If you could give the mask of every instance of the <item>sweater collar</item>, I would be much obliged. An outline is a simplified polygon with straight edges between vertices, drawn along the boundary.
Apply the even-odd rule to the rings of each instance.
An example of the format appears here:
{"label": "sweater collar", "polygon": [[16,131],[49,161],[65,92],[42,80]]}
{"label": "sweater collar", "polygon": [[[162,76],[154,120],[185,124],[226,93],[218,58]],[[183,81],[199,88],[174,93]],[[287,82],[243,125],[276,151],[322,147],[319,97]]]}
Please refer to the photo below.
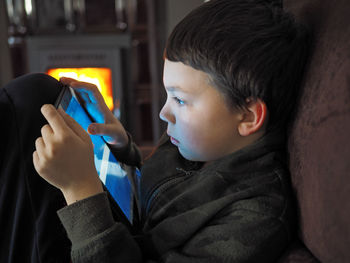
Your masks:
{"label": "sweater collar", "polygon": [[203,166],[203,163],[190,162],[190,166],[187,168],[198,168],[202,172],[219,171],[224,172],[244,170],[245,172],[249,172],[249,170],[256,170],[260,167],[265,166],[269,163],[267,159],[279,159],[280,162],[285,162],[286,160],[285,152],[286,142],[286,137],[284,133],[276,130],[277,131],[271,131],[265,134],[253,143],[237,151],[232,153],[212,162],[206,166]]}

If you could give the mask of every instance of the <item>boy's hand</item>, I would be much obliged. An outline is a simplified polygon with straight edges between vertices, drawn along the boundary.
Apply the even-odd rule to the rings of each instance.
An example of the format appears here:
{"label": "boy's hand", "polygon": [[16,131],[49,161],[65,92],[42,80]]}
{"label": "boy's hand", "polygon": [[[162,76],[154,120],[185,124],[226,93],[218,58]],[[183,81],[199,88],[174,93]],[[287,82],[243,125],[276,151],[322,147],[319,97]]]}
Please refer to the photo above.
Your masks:
{"label": "boy's hand", "polygon": [[81,199],[85,198],[103,191],[103,189],[94,165],[93,145],[89,136],[81,126],[72,118],[62,110],[57,110],[51,105],[43,105],[41,111],[49,124],[43,126],[41,132],[42,136],[35,141],[36,150],[33,154],[33,160],[34,166],[39,175],[56,187],[62,191],[68,204]]}
{"label": "boy's hand", "polygon": [[82,82],[69,78],[61,78],[60,80],[62,83],[70,86],[78,92],[81,96],[85,103],[85,106],[89,113],[98,123],[92,123],[88,128],[88,132],[93,135],[103,135],[106,142],[120,148],[127,145],[128,141],[128,137],[126,132],[124,128],[120,122],[113,114],[106,105],[102,95],[98,89],[95,85],[90,83]]}

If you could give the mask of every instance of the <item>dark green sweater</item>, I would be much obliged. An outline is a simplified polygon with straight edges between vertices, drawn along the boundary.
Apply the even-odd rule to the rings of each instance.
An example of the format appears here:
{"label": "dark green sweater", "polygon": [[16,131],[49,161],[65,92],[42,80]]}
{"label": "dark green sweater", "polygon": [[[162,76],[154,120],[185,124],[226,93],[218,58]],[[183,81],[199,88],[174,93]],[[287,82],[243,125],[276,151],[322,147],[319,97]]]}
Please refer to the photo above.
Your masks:
{"label": "dark green sweater", "polygon": [[294,213],[288,171],[286,170],[283,138],[274,133],[263,137],[253,144],[203,167],[200,163],[186,161],[180,156],[177,149],[167,140],[159,146],[156,152],[142,167],[142,176],[140,188],[141,220],[140,235],[132,236],[124,225],[114,221],[107,196],[103,193],[78,202],[62,209],[58,213],[72,243],[72,262],[128,262],[132,263],[143,262],[172,262],[176,263],[195,262],[275,262],[291,240],[293,231]]}

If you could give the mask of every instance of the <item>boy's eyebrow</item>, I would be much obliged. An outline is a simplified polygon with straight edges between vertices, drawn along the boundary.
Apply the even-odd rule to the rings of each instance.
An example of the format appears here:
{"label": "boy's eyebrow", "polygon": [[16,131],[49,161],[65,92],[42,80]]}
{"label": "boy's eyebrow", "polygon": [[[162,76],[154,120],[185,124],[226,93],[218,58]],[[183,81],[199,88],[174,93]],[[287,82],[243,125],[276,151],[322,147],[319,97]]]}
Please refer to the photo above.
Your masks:
{"label": "boy's eyebrow", "polygon": [[166,87],[164,88],[170,92],[177,91],[186,92],[186,91],[178,86],[165,86]]}

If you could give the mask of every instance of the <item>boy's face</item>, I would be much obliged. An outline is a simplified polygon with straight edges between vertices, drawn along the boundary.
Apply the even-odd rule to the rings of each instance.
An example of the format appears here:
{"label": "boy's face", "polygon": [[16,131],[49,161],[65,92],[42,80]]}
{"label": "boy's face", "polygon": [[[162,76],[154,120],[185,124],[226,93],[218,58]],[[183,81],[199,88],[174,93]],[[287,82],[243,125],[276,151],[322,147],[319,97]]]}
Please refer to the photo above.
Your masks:
{"label": "boy's face", "polygon": [[168,123],[167,132],[171,139],[172,143],[178,147],[179,151],[183,157],[189,160],[206,162],[215,160],[233,152],[241,148],[241,136],[238,131],[238,126],[242,117],[242,113],[237,110],[229,109],[220,92],[209,84],[208,77],[206,73],[195,69],[180,62],[172,62],[166,59],[164,66],[164,74],[163,78],[164,84],[167,94],[167,100],[160,113],[160,118]]}

